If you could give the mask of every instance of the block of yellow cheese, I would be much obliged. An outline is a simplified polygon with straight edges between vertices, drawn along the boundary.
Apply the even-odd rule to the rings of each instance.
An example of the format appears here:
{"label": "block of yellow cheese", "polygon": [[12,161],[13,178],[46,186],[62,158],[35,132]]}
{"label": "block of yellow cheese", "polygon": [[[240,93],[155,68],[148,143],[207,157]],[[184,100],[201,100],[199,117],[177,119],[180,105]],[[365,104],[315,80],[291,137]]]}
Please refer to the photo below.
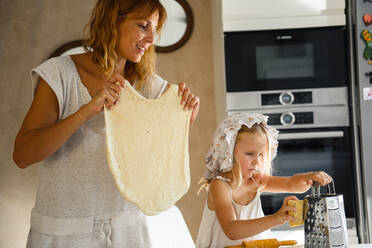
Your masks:
{"label": "block of yellow cheese", "polygon": [[294,221],[290,221],[289,224],[291,227],[298,226],[304,224],[304,201],[302,200],[288,200],[288,206],[292,206],[296,208],[296,211],[291,211],[293,210],[288,211],[291,216],[295,217],[295,219]]}

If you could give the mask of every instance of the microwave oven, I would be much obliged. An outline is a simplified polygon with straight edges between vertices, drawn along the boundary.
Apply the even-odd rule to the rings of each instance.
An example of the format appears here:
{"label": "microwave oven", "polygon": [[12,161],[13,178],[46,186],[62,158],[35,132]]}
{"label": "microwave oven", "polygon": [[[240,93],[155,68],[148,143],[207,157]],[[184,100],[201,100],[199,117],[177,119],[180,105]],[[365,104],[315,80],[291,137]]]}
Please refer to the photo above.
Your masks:
{"label": "microwave oven", "polygon": [[347,49],[346,38],[346,30],[345,26],[335,26],[331,27],[305,28],[300,29],[270,30],[235,32],[224,32],[224,39],[226,78],[226,92],[266,91],[269,90],[323,88],[342,87],[347,85],[347,64],[346,53]]}

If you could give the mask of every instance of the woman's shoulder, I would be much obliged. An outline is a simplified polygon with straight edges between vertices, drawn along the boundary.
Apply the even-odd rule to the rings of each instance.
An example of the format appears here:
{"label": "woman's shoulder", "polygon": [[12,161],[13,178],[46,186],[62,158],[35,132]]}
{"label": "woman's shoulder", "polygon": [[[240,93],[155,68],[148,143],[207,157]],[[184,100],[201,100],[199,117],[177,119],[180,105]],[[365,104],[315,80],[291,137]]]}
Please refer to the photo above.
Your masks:
{"label": "woman's shoulder", "polygon": [[39,69],[39,70],[43,69],[44,70],[59,70],[57,71],[64,70],[70,70],[74,68],[73,66],[74,66],[72,59],[71,60],[70,56],[59,56],[57,57],[53,57],[48,59],[36,67],[35,69]]}
{"label": "woman's shoulder", "polygon": [[59,56],[50,58],[45,61],[44,63],[53,63],[58,65],[63,64],[71,64],[72,62],[71,56],[67,55],[62,55],[64,56]]}
{"label": "woman's shoulder", "polygon": [[50,58],[31,70],[31,74],[32,78],[36,86],[37,80],[38,82],[38,77],[41,77],[50,84],[61,85],[66,79],[76,77],[76,70],[75,65],[70,56],[60,56],[56,57]]}

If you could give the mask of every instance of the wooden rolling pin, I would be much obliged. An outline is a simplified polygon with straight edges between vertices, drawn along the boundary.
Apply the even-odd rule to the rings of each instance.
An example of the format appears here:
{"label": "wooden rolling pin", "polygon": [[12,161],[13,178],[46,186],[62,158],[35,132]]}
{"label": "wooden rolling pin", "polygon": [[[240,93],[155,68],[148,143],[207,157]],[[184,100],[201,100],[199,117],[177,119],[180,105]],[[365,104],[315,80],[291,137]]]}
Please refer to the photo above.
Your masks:
{"label": "wooden rolling pin", "polygon": [[277,248],[280,246],[287,246],[296,245],[298,241],[294,240],[279,241],[276,239],[265,239],[263,240],[244,241],[243,240],[242,245],[234,246],[227,246],[224,248]]}

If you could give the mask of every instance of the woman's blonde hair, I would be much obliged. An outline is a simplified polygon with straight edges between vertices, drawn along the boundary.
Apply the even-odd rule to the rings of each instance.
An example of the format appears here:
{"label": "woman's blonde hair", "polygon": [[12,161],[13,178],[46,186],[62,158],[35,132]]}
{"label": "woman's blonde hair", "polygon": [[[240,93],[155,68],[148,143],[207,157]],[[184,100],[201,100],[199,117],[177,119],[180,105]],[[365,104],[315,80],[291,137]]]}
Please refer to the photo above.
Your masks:
{"label": "woman's blonde hair", "polygon": [[[104,71],[105,76],[111,77],[118,59],[118,55],[116,49],[118,38],[118,33],[117,29],[120,23],[127,19],[129,15],[138,18],[146,18],[152,15],[153,13],[158,12],[159,16],[157,27],[157,32],[159,33],[166,19],[166,11],[162,4],[157,0],[98,0],[98,1],[92,12],[90,20],[86,27],[89,28],[89,36],[84,45],[85,50],[92,53],[94,63],[98,64]],[[139,64],[127,60],[124,72],[126,79],[133,83],[137,81],[140,88],[154,72],[155,53],[153,44],[144,54]]]}
{"label": "woman's blonde hair", "polygon": [[[267,130],[261,122],[260,124],[256,124],[249,128],[244,125],[240,129],[237,134],[235,145],[240,141],[244,133],[252,135],[257,135],[261,137],[266,137],[267,143],[267,157],[265,161],[264,168],[261,169],[264,174],[271,175],[271,168],[270,147],[270,143]],[[227,172],[221,173],[220,176],[227,179],[230,186],[234,188],[238,188],[241,185],[242,181],[241,166],[239,160],[236,159],[235,149],[234,147],[233,165],[232,169]],[[198,192],[199,193],[203,188],[207,191],[209,190],[209,186],[213,179],[208,180],[203,177],[198,183],[202,184]]]}

